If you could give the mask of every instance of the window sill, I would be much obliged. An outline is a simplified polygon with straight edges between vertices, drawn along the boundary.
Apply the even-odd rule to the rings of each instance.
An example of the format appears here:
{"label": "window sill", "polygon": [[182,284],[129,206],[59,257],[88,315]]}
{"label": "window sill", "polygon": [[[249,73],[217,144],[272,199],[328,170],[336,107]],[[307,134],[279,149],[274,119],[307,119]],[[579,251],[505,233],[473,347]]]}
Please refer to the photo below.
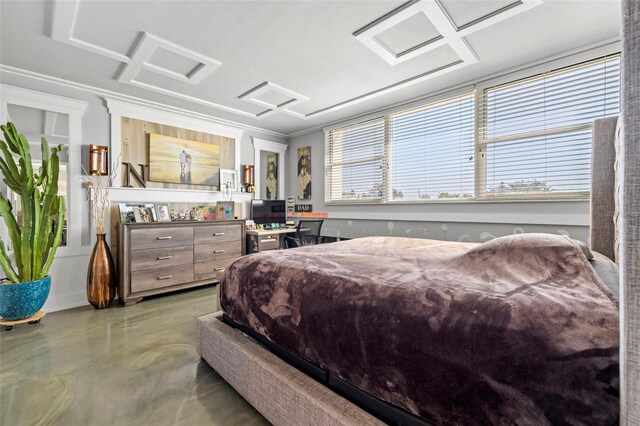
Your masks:
{"label": "window sill", "polygon": [[575,197],[567,198],[563,197],[553,198],[503,198],[481,199],[443,199],[421,200],[393,201],[342,201],[325,201],[325,205],[330,206],[385,205],[393,206],[396,205],[417,205],[440,204],[489,204],[496,203],[500,204],[505,203],[534,203],[581,202],[586,202],[590,201],[589,195],[586,197]]}

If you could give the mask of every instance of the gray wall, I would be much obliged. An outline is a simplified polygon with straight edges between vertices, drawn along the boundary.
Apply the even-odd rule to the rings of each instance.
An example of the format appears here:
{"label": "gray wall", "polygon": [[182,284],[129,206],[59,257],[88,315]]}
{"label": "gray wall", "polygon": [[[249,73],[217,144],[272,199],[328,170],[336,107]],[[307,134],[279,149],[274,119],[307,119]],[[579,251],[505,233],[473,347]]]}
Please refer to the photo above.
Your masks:
{"label": "gray wall", "polygon": [[330,214],[323,227],[323,234],[332,236],[353,237],[376,235],[388,235],[427,238],[445,240],[482,242],[494,237],[524,232],[538,232],[567,234],[574,238],[586,241],[588,237],[589,201],[499,202],[452,202],[373,205],[324,205],[324,132],[319,130],[289,139],[290,147],[287,152],[287,162],[288,173],[286,190],[288,196],[295,196],[297,185],[297,148],[311,145],[312,181],[312,203],[314,212],[326,212]]}
{"label": "gray wall", "polygon": [[[90,228],[90,223],[84,198],[69,200],[72,204],[81,203],[84,217],[69,219],[75,221],[79,219],[82,223],[82,247],[72,254],[56,256],[51,271],[53,282],[50,295],[44,308],[48,312],[66,309],[87,304],[86,291],[86,274],[94,230]],[[47,81],[26,77],[0,71],[0,82],[6,84],[89,102],[89,105],[82,118],[82,141],[83,163],[88,169],[88,144],[105,145],[110,145],[110,117],[103,99],[95,93]],[[283,138],[250,130],[246,130],[240,143],[240,164],[254,164],[254,149],[250,138],[255,137],[281,142],[286,142]],[[80,184],[80,176],[70,176],[70,184]],[[0,190],[6,196],[6,188],[5,184],[0,184]],[[112,241],[109,234],[106,241]],[[170,195],[170,190],[166,192]]]}

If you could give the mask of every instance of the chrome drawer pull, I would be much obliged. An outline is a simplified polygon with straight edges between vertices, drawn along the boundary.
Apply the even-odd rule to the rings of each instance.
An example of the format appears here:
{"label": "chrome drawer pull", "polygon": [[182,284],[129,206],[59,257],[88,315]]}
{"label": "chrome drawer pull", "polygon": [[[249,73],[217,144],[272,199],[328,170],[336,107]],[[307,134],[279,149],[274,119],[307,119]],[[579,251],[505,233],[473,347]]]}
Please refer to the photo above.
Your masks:
{"label": "chrome drawer pull", "polygon": [[161,256],[157,257],[157,260],[167,260],[172,258],[172,256]]}
{"label": "chrome drawer pull", "polygon": [[218,267],[213,269],[215,270],[213,271],[220,271],[225,269],[225,267]]}
{"label": "chrome drawer pull", "polygon": [[169,276],[165,276],[157,277],[157,280],[164,280],[172,278],[172,275],[167,275]]}
{"label": "chrome drawer pull", "polygon": [[226,234],[223,232],[219,232],[221,233],[213,233],[213,236],[223,236]]}
{"label": "chrome drawer pull", "polygon": [[172,236],[161,236],[157,237],[157,240],[167,240],[172,239]]}
{"label": "chrome drawer pull", "polygon": [[223,253],[226,251],[224,250],[214,250],[213,253],[216,254]]}

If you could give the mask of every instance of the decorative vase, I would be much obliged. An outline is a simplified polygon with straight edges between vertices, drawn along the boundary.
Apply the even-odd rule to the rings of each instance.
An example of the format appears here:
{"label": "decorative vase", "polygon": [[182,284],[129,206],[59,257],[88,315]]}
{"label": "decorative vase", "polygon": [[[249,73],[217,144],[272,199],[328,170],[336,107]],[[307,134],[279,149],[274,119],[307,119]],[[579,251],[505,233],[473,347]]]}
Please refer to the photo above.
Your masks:
{"label": "decorative vase", "polygon": [[88,272],[87,287],[87,297],[89,302],[94,308],[99,309],[108,307],[114,299],[116,291],[116,274],[115,265],[110,251],[105,239],[105,234],[97,234],[97,240],[90,259]]}
{"label": "decorative vase", "polygon": [[38,312],[42,307],[47,299],[50,289],[51,278],[48,274],[45,278],[34,281],[20,283],[0,284],[0,315],[4,320],[13,321],[29,318]]}

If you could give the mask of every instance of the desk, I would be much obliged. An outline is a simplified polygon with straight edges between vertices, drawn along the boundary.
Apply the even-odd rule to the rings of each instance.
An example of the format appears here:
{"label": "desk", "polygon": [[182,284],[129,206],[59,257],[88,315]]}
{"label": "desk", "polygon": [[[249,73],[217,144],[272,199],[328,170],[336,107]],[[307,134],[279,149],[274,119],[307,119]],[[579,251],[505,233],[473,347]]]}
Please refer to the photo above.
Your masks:
{"label": "desk", "polygon": [[280,229],[264,230],[247,230],[246,233],[246,253],[249,254],[263,251],[281,249],[285,248],[284,237],[288,234],[295,234],[296,230],[295,228],[278,228]]}

